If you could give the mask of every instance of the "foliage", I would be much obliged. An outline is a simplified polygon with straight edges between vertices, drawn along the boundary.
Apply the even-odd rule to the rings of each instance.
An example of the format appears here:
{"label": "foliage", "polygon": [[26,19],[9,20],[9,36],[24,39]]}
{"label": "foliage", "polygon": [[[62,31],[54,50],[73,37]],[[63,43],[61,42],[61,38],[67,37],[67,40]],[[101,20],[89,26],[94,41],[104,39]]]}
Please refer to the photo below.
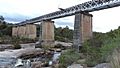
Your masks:
{"label": "foliage", "polygon": [[62,41],[60,42],[65,42],[66,41],[64,37],[60,36],[55,36],[55,40]]}
{"label": "foliage", "polygon": [[72,41],[73,37],[73,30],[69,29],[69,27],[67,26],[64,28],[60,27],[56,28],[55,26],[55,40],[66,42]]}
{"label": "foliage", "polygon": [[12,40],[12,42],[14,49],[20,49],[21,47],[19,42],[20,40],[19,39],[21,38],[17,37],[13,37]]}
{"label": "foliage", "polygon": [[2,16],[0,16],[0,20],[3,20],[4,22],[4,17]]}
{"label": "foliage", "polygon": [[59,59],[60,64],[60,68],[67,68],[68,65],[72,64],[72,63],[77,61],[80,57],[80,54],[74,50],[72,49],[67,50],[66,52],[62,53],[62,54]]}
{"label": "foliage", "polygon": [[[97,64],[98,63],[100,63],[101,58],[100,60],[101,57],[100,48],[96,47],[97,46],[101,44],[96,45],[96,46],[92,44],[91,40],[90,40],[86,42],[85,43],[82,48],[81,51],[85,56],[86,60],[86,62],[85,63],[89,66],[93,66]],[[96,44],[96,41],[93,43]],[[98,41],[97,42],[98,44]]]}
{"label": "foliage", "polygon": [[33,39],[21,37],[19,39],[20,43],[36,43],[34,42],[38,39],[36,38],[37,39]]}
{"label": "foliage", "polygon": [[120,39],[120,26],[119,28],[113,31],[111,29],[111,31],[106,33],[102,33],[94,32],[93,35],[93,39],[88,40],[85,42],[84,43],[83,48],[82,46],[81,52],[84,53],[86,60],[86,64],[89,66],[95,66],[97,64],[105,62],[110,62],[111,60],[111,56],[110,56],[114,50],[115,49],[119,47],[120,45],[120,41],[119,43]]}
{"label": "foliage", "polygon": [[11,37],[6,35],[2,35],[4,36],[0,37],[0,44],[4,44],[11,43]]}
{"label": "foliage", "polygon": [[1,16],[0,19],[0,37],[2,37],[4,35],[11,36],[12,34],[12,25],[14,25],[6,22],[5,23],[3,16]]}

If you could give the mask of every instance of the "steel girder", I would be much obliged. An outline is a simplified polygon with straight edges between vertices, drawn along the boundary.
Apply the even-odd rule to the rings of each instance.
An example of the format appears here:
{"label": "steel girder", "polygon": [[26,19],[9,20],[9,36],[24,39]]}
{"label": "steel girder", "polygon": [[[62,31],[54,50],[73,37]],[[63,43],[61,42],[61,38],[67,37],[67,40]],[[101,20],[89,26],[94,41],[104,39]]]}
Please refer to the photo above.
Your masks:
{"label": "steel girder", "polygon": [[80,4],[67,8],[63,10],[54,12],[44,15],[38,17],[28,20],[18,23],[17,25],[31,24],[42,21],[47,20],[49,20],[59,18],[73,15],[77,13],[84,12],[89,12],[96,11],[109,8],[120,6],[120,0],[94,0],[90,1]]}

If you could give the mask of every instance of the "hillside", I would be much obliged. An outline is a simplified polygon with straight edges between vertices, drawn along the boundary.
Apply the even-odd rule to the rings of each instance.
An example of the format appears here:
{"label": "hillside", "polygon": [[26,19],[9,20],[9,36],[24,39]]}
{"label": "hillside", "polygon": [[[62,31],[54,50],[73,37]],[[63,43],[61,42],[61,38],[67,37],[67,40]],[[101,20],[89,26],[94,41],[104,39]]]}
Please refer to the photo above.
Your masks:
{"label": "hillside", "polygon": [[[112,31],[111,29],[111,31],[106,33],[102,33],[94,32],[93,34],[93,38],[89,40],[87,40],[84,44],[82,49],[81,52],[84,53],[86,59],[86,63],[88,66],[92,66],[102,63],[109,63],[114,60],[111,60],[113,54],[116,49],[119,51],[120,49],[119,50],[120,46],[120,27],[117,27],[119,28]],[[116,64],[120,64],[120,60],[119,59],[117,63],[113,63]],[[118,56],[116,57],[120,57],[120,55]]]}
{"label": "hillside", "polygon": [[[80,64],[83,65],[87,65],[89,67],[93,67],[102,63],[111,63],[109,64],[113,67],[111,68],[120,68],[120,57],[119,59],[120,55],[120,51],[119,53],[120,49],[120,26],[119,28],[112,31],[112,29],[110,32],[104,33],[97,32],[93,32],[93,38],[85,41],[83,44],[83,46],[81,50],[80,49],[80,53],[77,53],[75,50],[71,49],[69,51],[69,49],[59,57],[61,58],[59,59],[61,68],[63,68],[64,66],[64,68],[74,63]],[[101,68],[103,68],[102,66]]]}

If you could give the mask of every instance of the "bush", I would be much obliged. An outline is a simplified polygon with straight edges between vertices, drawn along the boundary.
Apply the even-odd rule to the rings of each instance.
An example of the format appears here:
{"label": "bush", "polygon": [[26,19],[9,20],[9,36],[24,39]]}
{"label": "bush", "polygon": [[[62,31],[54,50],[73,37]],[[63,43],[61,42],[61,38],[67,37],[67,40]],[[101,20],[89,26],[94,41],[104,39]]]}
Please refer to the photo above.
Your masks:
{"label": "bush", "polygon": [[[120,38],[116,38],[113,40],[114,39],[105,41],[104,45],[101,47],[101,53],[102,57],[101,60],[105,62],[110,62],[111,57],[109,57],[111,54],[112,56],[112,54],[117,47],[118,49],[120,45],[119,40],[120,42]],[[107,42],[107,43],[106,44],[106,42]]]}
{"label": "bush", "polygon": [[0,37],[0,44],[7,44],[11,43],[11,37],[6,35],[2,35],[4,36]]}
{"label": "bush", "polygon": [[80,54],[74,50],[72,49],[67,50],[66,52],[62,53],[62,54],[59,59],[60,64],[59,68],[65,68],[75,62],[79,59],[80,59]]}
{"label": "bush", "polygon": [[59,36],[55,36],[55,40],[59,41],[64,42],[66,41],[64,37]]}
{"label": "bush", "polygon": [[96,33],[96,37],[95,35],[92,40],[87,40],[89,41],[84,42],[81,52],[87,57],[85,57],[86,61],[86,64],[89,66],[95,66],[96,64],[110,62],[111,56],[110,56],[114,50],[114,49],[119,47],[120,45],[120,41],[119,43],[120,39],[119,34],[118,37],[115,33],[116,37],[114,37],[114,35],[109,33],[107,34],[98,34],[98,37]]}
{"label": "bush", "polygon": [[21,47],[19,43],[15,43],[14,45],[13,43],[14,49],[20,49]]}
{"label": "bush", "polygon": [[18,37],[13,37],[12,40],[12,42],[14,49],[20,49],[21,48],[20,43],[20,38]]}
{"label": "bush", "polygon": [[35,43],[37,40],[37,38],[33,39],[21,37],[18,39],[20,39],[20,43]]}
{"label": "bush", "polygon": [[[86,66],[91,66],[89,67],[94,66],[99,63],[100,63],[100,56],[101,58],[100,48],[97,47],[93,45],[92,44],[90,40],[86,42],[85,42],[81,50],[80,50],[85,56],[86,61],[84,62],[88,65]],[[94,41],[94,43],[95,43],[95,42]]]}

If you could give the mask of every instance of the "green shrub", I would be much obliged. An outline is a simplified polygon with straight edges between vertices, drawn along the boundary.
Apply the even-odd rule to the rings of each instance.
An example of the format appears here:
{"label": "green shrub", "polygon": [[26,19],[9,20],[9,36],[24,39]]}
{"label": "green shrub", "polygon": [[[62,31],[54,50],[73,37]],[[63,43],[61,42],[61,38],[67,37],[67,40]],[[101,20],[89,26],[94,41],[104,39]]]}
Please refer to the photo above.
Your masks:
{"label": "green shrub", "polygon": [[37,42],[37,38],[33,39],[22,37],[18,38],[20,39],[20,43],[35,43],[36,40]]}
{"label": "green shrub", "polygon": [[[81,50],[79,51],[81,52],[85,55],[85,59],[87,60],[85,62],[88,66],[92,67],[90,66],[94,66],[99,63],[100,63],[100,59],[101,55],[100,50],[100,46],[99,48],[91,44],[93,43],[89,40],[90,41],[85,42]],[[95,43],[95,42],[94,41],[94,43]]]}
{"label": "green shrub", "polygon": [[86,61],[86,64],[89,66],[95,66],[97,64],[101,63],[110,62],[111,56],[110,56],[114,50],[114,49],[119,47],[120,46],[120,42],[118,41],[120,41],[120,37],[118,33],[118,35],[114,33],[99,34],[96,33],[92,40],[87,40],[89,41],[84,42],[81,52],[87,57],[85,57]]}
{"label": "green shrub", "polygon": [[105,62],[110,62],[110,58],[112,57],[109,57],[117,47],[118,49],[120,45],[119,40],[120,42],[120,38],[118,38],[120,37],[116,38],[113,40],[114,39],[110,40],[107,40],[107,44],[105,40],[105,42],[103,46],[101,48],[101,54],[102,56],[101,60],[103,60]]}
{"label": "green shrub", "polygon": [[11,41],[11,37],[6,35],[2,35],[4,36],[0,37],[0,44],[9,44]]}
{"label": "green shrub", "polygon": [[60,68],[65,68],[75,62],[79,59],[80,59],[80,54],[74,50],[72,49],[67,50],[66,52],[62,53],[62,54],[59,59],[60,64]]}
{"label": "green shrub", "polygon": [[21,48],[20,43],[20,38],[18,37],[13,37],[12,40],[12,42],[14,49],[20,49]]}
{"label": "green shrub", "polygon": [[13,44],[14,48],[15,49],[20,49],[21,47],[19,43],[15,43]]}

